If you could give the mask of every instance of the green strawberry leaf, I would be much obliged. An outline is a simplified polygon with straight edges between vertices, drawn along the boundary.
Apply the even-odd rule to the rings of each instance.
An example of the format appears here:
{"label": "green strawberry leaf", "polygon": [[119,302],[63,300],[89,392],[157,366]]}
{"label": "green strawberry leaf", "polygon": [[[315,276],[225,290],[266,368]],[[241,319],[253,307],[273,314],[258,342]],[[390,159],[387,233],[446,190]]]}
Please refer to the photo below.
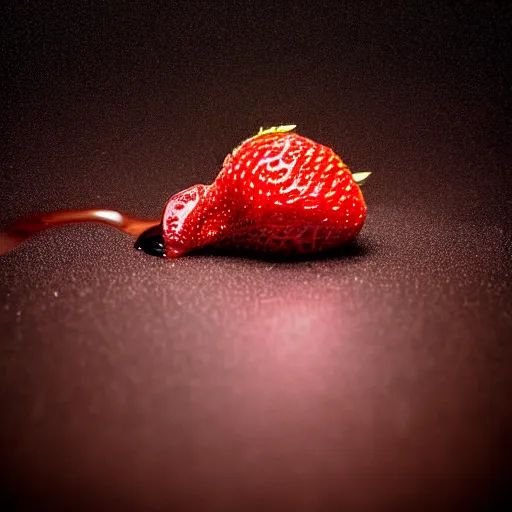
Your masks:
{"label": "green strawberry leaf", "polygon": [[255,136],[260,136],[275,133],[284,133],[292,131],[296,128],[297,125],[282,125],[280,126],[263,129],[261,126],[257,135]]}
{"label": "green strawberry leaf", "polygon": [[243,144],[256,138],[265,135],[276,133],[285,133],[293,131],[297,125],[280,125],[282,126],[272,127],[265,129],[261,126],[258,133],[243,141],[233,150],[233,154],[235,154]]}
{"label": "green strawberry leaf", "polygon": [[354,173],[353,172],[352,177],[356,183],[360,186],[362,186],[366,181],[369,176],[370,176],[371,172],[357,172],[359,173]]}

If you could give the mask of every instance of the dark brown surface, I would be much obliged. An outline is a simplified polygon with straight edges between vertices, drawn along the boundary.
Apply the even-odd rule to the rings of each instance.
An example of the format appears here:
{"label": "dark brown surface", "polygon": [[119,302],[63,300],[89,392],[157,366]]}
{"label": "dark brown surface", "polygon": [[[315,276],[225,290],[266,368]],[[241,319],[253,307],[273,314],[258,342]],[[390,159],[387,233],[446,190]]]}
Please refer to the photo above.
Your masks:
{"label": "dark brown surface", "polygon": [[457,8],[411,2],[395,4],[325,2],[315,5],[220,2],[206,9],[201,1],[130,7],[123,2],[62,2],[9,2],[2,35],[6,81],[0,211],[2,224],[33,212],[67,208],[112,208],[147,217],[158,216],[168,196],[195,183],[212,181],[227,151],[262,126],[296,122],[301,133],[334,148],[353,170],[374,172],[364,190],[370,213],[358,245],[327,259],[289,263],[204,255],[166,262],[134,251],[130,237],[101,225],[75,225],[46,232],[0,259],[0,468],[3,499],[22,509],[39,510],[65,504],[69,510],[460,510],[488,503],[503,491],[509,472],[511,416],[511,250],[506,67],[508,11],[494,2],[459,3]]}

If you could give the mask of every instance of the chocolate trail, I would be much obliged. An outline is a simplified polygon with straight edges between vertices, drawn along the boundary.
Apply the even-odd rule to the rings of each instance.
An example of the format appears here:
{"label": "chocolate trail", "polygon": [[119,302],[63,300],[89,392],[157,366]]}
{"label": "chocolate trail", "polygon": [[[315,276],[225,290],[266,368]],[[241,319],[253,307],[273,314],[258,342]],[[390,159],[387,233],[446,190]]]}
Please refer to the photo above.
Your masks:
{"label": "chocolate trail", "polygon": [[161,224],[156,220],[148,220],[136,218],[113,210],[99,209],[86,209],[84,210],[66,210],[34,215],[14,222],[0,232],[0,255],[5,254],[19,246],[24,241],[44,230],[71,223],[94,222],[107,225],[134,236],[139,236],[154,227],[153,237]]}

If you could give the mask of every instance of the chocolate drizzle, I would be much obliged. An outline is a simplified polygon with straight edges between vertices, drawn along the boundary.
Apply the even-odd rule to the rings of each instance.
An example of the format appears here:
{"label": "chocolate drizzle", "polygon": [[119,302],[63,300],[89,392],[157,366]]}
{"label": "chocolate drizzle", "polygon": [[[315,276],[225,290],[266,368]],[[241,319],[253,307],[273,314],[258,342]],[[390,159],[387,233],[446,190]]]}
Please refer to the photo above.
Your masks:
{"label": "chocolate drizzle", "polygon": [[162,227],[160,223],[159,225],[151,227],[140,235],[135,243],[135,248],[141,250],[150,255],[161,257],[166,257],[164,241],[162,233]]}
{"label": "chocolate drizzle", "polygon": [[41,231],[55,227],[71,223],[92,222],[101,223],[107,225],[134,236],[138,236],[161,225],[155,220],[146,220],[132,217],[114,210],[94,209],[87,210],[67,210],[35,215],[16,221],[5,228],[0,234],[0,255],[4,254],[16,248],[23,242]]}

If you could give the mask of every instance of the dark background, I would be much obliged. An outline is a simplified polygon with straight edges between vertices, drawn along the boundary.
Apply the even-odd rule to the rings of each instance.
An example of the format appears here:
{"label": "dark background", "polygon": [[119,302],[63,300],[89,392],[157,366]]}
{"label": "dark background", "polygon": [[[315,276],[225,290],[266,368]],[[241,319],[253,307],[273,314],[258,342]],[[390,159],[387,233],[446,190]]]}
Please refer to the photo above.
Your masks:
{"label": "dark background", "polygon": [[283,263],[227,256],[199,255],[168,262],[133,251],[131,237],[99,225],[73,225],[45,232],[0,259],[0,467],[2,500],[15,509],[124,510],[463,510],[488,506],[505,490],[510,477],[511,385],[511,214],[507,61],[511,11],[504,2],[241,2],[9,1],[1,7],[3,96],[0,219],[2,225],[33,212],[67,208],[105,207],[157,218],[168,196],[195,183],[213,181],[227,152],[262,126],[296,123],[300,133],[334,148],[354,171],[373,171],[364,191],[370,214],[356,246],[325,259]]}

